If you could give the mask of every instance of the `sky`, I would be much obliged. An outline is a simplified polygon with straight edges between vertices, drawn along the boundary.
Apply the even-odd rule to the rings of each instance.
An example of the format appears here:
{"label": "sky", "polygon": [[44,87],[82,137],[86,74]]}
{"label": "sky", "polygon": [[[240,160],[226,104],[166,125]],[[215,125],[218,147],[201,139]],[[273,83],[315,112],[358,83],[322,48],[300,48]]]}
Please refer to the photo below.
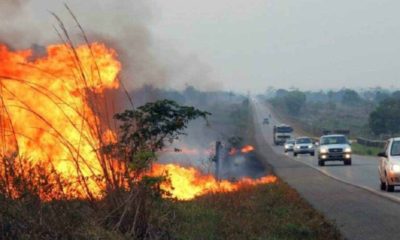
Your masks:
{"label": "sky", "polygon": [[152,28],[157,38],[169,41],[174,47],[196,55],[200,61],[209,66],[211,78],[223,83],[224,88],[239,91],[263,92],[268,86],[290,88],[311,89],[342,88],[363,88],[380,86],[398,88],[400,84],[400,17],[399,13],[400,1],[396,0],[338,0],[332,1],[310,0],[210,0],[196,1],[192,0],[157,0],[153,2],[160,13]]}
{"label": "sky", "polygon": [[[222,89],[243,92],[250,91],[256,93],[264,92],[268,87],[309,89],[313,90],[326,89],[383,87],[388,88],[400,88],[400,13],[400,0],[339,0],[331,1],[309,0],[125,0],[66,0],[78,17],[93,39],[99,38],[114,45],[120,54],[126,76],[132,78],[132,86],[137,87],[147,83],[163,87],[181,89],[190,84],[203,89]],[[29,47],[32,43],[45,44],[56,41],[56,33],[45,29],[52,29],[55,23],[48,11],[54,11],[65,19],[69,19],[62,5],[65,1],[43,0],[6,0],[0,3],[0,41],[6,38],[9,44],[17,48]],[[74,31],[74,25],[67,21]]]}

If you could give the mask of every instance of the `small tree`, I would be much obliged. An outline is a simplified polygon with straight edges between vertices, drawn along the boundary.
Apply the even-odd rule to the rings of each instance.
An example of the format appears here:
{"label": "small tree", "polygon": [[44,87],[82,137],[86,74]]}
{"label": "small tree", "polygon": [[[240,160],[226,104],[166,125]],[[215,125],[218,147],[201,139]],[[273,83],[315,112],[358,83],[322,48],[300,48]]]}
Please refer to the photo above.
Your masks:
{"label": "small tree", "polygon": [[[123,199],[118,200],[112,199],[117,205],[112,209],[113,215],[109,216],[116,218],[112,222],[117,224],[113,227],[135,238],[144,238],[148,229],[148,219],[152,209],[149,206],[154,198],[158,199],[163,194],[159,187],[160,183],[166,180],[162,177],[146,176],[146,172],[156,160],[156,152],[163,149],[167,144],[177,140],[180,136],[185,134],[184,131],[190,121],[199,118],[206,118],[210,113],[199,110],[193,107],[186,106],[182,106],[171,100],[162,100],[151,103],[148,103],[136,109],[127,110],[122,113],[117,114],[113,117],[120,122],[120,130],[117,142],[104,148],[105,153],[110,153],[127,167],[125,175],[128,179],[129,189],[128,195],[122,193]],[[116,196],[121,199],[121,194]],[[125,186],[122,186],[123,193]]]}

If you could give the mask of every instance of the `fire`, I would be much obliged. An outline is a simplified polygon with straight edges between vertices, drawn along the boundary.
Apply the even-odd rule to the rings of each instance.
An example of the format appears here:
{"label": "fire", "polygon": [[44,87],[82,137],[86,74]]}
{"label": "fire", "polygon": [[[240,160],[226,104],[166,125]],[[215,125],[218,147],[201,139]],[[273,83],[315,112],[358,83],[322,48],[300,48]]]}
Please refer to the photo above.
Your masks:
{"label": "fire", "polygon": [[241,149],[242,154],[243,153],[248,153],[253,151],[256,149],[254,147],[250,145],[247,145],[245,146]]}
{"label": "fire", "polygon": [[[0,43],[0,160],[0,168],[1,184],[8,184],[13,178],[15,172],[21,172],[20,176],[31,181],[32,187],[39,182],[43,182],[42,173],[55,173],[52,178],[44,180],[52,182],[50,186],[39,191],[40,197],[45,200],[64,198],[71,199],[102,198],[106,187],[105,180],[116,163],[111,159],[104,159],[99,150],[105,144],[116,141],[116,134],[107,124],[107,103],[103,93],[108,89],[115,89],[119,87],[118,75],[121,69],[116,52],[100,43],[84,44],[74,48],[64,44],[47,46],[47,55],[34,59],[32,50],[12,51]],[[235,191],[243,185],[251,185],[274,182],[277,178],[270,176],[256,180],[244,179],[234,183],[227,181],[218,181],[211,175],[205,175],[193,168],[184,168],[177,165],[154,165],[151,175],[169,174],[170,183],[163,183],[161,187],[177,199],[186,200],[211,192],[228,191]],[[182,152],[193,155],[200,154],[196,149],[183,149]],[[254,147],[246,146],[239,151],[246,153],[253,151]],[[18,197],[15,189],[11,189],[11,196]],[[9,171],[10,166],[14,167],[13,171]]]}
{"label": "fire", "polygon": [[[72,182],[79,182],[83,178],[101,175],[103,174],[97,153],[101,139],[110,140],[114,138],[114,134],[100,124],[99,113],[101,109],[99,98],[104,90],[118,88],[119,84],[117,78],[120,71],[121,65],[116,58],[116,52],[99,43],[95,43],[88,45],[83,45],[73,48],[64,44],[47,46],[47,55],[33,60],[31,58],[33,54],[32,50],[11,51],[5,46],[0,44],[0,133],[2,149],[0,149],[0,158],[17,152],[30,158],[30,164],[45,166],[54,170],[64,178]],[[90,180],[88,186],[95,196],[101,194],[101,186]],[[72,197],[84,197],[83,190],[74,188],[70,193],[66,188],[66,194]],[[4,169],[0,169],[1,173],[4,174]]]}
{"label": "fire", "polygon": [[260,184],[267,184],[276,182],[277,178],[274,176],[268,176],[258,179],[245,178],[233,183],[227,180],[217,181],[211,174],[203,174],[196,169],[191,167],[187,168],[174,164],[168,164],[164,165],[160,164],[155,164],[152,170],[152,174],[157,175],[162,175],[167,173],[171,183],[165,183],[161,185],[161,188],[170,194],[175,198],[179,200],[190,200],[194,198],[208,193],[223,192],[230,192],[235,191],[244,186],[252,186]]}
{"label": "fire", "polygon": [[249,153],[254,151],[255,149],[254,147],[250,145],[247,145],[243,147],[239,150],[235,148],[231,148],[229,152],[229,156],[230,155],[232,156],[237,154],[240,153],[244,154]]}

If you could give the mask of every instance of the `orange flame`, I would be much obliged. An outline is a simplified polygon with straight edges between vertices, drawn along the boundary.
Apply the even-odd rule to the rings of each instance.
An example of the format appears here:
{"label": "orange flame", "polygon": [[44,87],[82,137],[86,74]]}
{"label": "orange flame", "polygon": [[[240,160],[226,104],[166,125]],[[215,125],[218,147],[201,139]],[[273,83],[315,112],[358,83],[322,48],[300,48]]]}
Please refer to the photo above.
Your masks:
{"label": "orange flame", "polygon": [[[250,145],[247,145],[245,146],[240,149],[240,153],[246,154],[247,153],[253,152],[255,149],[254,147]],[[232,156],[237,154],[239,153],[238,149],[234,148],[231,148],[229,152],[229,156],[230,155]]]}
{"label": "orange flame", "polygon": [[242,154],[243,153],[249,153],[255,150],[255,148],[254,147],[250,145],[247,145],[245,146],[241,149]]}
{"label": "orange flame", "polygon": [[162,175],[167,173],[171,183],[165,183],[161,185],[161,188],[166,191],[179,200],[190,200],[194,198],[208,193],[223,192],[230,192],[235,191],[244,186],[252,186],[260,184],[267,184],[276,182],[277,178],[274,176],[268,176],[258,179],[245,178],[233,183],[226,180],[218,181],[211,175],[203,174],[196,169],[191,167],[187,168],[174,164],[169,164],[163,165],[159,164],[155,164],[152,170],[152,174],[157,175]]}
{"label": "orange flame", "polygon": [[[0,164],[0,174],[7,183],[7,164],[15,165],[16,171],[21,171],[24,178],[42,181],[39,176],[43,171],[57,174],[50,181],[60,188],[62,196],[51,189],[40,190],[41,199],[48,200],[63,198],[73,199],[78,198],[84,199],[89,197],[100,198],[104,196],[105,184],[104,180],[112,163],[105,163],[99,153],[99,149],[103,144],[116,141],[116,134],[102,122],[107,117],[105,103],[102,95],[106,89],[115,89],[120,86],[117,77],[121,69],[121,64],[116,58],[116,52],[99,43],[95,43],[72,48],[67,45],[52,45],[47,48],[47,55],[33,60],[29,58],[34,54],[31,50],[11,51],[5,46],[0,44],[0,160],[9,159]],[[164,183],[161,187],[179,200],[187,200],[207,193],[221,191],[234,191],[243,185],[251,185],[274,182],[276,178],[271,176],[256,180],[244,179],[236,183],[225,181],[218,182],[213,176],[202,174],[194,168],[184,168],[177,165],[155,165],[150,174],[161,175],[168,171],[171,180],[170,184]],[[27,166],[18,161],[21,156],[28,156],[28,166],[40,166],[31,171],[25,171]],[[244,153],[254,150],[252,146],[247,146],[240,151]],[[189,154],[198,154],[196,150],[184,149]]]}
{"label": "orange flame", "polygon": [[[51,165],[63,178],[78,182],[80,177],[90,177],[102,174],[98,156],[96,152],[100,145],[99,139],[111,140],[113,133],[106,129],[98,129],[100,120],[98,114],[94,112],[90,99],[94,97],[89,92],[100,94],[106,89],[119,88],[117,77],[122,65],[116,60],[116,53],[102,44],[94,43],[89,46],[82,45],[74,49],[65,44],[47,46],[47,56],[31,60],[32,51],[28,50],[13,52],[7,49],[4,45],[0,45],[0,132],[2,149],[0,149],[0,158],[16,152],[28,156],[33,165]],[[101,194],[101,188],[98,184],[89,181],[88,186],[96,196]],[[73,197],[83,197],[83,189],[74,189]]]}

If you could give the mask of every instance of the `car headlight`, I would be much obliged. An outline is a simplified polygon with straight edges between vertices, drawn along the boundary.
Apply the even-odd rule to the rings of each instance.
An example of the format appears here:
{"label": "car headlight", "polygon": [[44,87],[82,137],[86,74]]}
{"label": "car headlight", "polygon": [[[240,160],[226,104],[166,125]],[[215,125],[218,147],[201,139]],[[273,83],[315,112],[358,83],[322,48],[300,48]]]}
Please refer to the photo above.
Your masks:
{"label": "car headlight", "polygon": [[314,147],[311,145],[309,145],[308,148],[311,149]]}
{"label": "car headlight", "polygon": [[321,153],[323,154],[328,153],[328,149],[324,148],[321,148],[320,150],[320,154]]}
{"label": "car headlight", "polygon": [[297,149],[301,149],[299,148],[301,147],[296,145],[295,148]]}
{"label": "car headlight", "polygon": [[351,153],[352,151],[350,147],[348,147],[344,149],[344,152],[347,153]]}
{"label": "car headlight", "polygon": [[400,172],[400,165],[395,164],[393,165],[392,166],[392,171],[397,173]]}

